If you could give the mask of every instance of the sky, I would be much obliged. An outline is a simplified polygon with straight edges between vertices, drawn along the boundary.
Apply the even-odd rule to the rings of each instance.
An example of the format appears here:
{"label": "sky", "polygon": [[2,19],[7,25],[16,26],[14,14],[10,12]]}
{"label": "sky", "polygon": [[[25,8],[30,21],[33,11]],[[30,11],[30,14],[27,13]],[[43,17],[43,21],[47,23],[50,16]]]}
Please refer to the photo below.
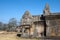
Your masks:
{"label": "sky", "polygon": [[29,11],[31,15],[41,15],[43,13],[43,9],[44,9],[46,3],[48,3],[50,8],[50,12],[53,12],[51,13],[56,12],[60,12],[60,0],[0,0],[0,22],[7,23],[8,23],[11,18],[16,18],[18,22],[19,22],[23,15],[26,10],[28,10]]}

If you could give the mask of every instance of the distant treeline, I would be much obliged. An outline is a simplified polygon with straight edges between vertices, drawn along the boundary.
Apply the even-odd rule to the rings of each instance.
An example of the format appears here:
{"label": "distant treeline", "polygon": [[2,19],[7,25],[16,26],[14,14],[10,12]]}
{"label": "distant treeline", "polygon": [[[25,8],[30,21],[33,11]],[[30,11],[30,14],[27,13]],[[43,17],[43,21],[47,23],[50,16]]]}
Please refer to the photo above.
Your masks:
{"label": "distant treeline", "polygon": [[11,18],[7,24],[0,22],[0,30],[7,31],[16,31],[16,29],[18,25],[17,20],[15,18]]}

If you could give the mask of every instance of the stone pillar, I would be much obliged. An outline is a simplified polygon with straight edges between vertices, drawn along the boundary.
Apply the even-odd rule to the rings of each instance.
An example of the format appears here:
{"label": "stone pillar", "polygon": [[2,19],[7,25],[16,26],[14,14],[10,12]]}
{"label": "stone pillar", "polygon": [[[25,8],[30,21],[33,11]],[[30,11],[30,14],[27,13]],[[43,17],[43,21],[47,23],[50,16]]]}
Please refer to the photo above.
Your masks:
{"label": "stone pillar", "polygon": [[34,30],[33,37],[36,37],[37,35],[36,25],[34,23]]}
{"label": "stone pillar", "polygon": [[46,31],[46,36],[50,36],[51,32],[51,28],[52,26],[50,24],[50,20],[46,20],[46,26],[47,24]]}
{"label": "stone pillar", "polygon": [[24,30],[25,30],[23,26],[22,28],[22,37],[24,37]]}
{"label": "stone pillar", "polygon": [[46,36],[50,36],[51,32],[51,27],[47,27],[46,32]]}

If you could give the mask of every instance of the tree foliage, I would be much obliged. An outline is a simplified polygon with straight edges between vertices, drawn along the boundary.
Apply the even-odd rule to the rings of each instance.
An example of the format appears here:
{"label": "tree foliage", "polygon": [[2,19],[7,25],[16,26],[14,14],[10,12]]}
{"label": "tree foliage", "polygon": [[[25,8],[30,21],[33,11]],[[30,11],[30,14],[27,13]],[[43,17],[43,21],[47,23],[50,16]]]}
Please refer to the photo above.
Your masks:
{"label": "tree foliage", "polygon": [[15,30],[17,26],[17,20],[15,18],[11,18],[9,21],[8,26],[8,31],[15,31]]}
{"label": "tree foliage", "polygon": [[12,31],[15,31],[17,26],[17,20],[15,18],[11,18],[7,24],[5,23],[0,22],[0,30]]}

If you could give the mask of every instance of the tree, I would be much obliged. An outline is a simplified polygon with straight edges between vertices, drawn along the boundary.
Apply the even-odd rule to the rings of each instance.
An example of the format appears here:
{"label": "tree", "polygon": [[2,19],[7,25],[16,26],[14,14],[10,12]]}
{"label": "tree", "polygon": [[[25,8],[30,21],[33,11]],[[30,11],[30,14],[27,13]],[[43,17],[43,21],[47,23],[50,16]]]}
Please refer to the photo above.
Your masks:
{"label": "tree", "polygon": [[3,28],[3,24],[4,23],[0,22],[0,30],[4,29]]}
{"label": "tree", "polygon": [[17,20],[15,18],[11,18],[9,21],[8,26],[8,31],[15,31],[15,30],[17,26]]}
{"label": "tree", "polygon": [[8,24],[3,24],[3,30],[7,30],[8,26]]}

